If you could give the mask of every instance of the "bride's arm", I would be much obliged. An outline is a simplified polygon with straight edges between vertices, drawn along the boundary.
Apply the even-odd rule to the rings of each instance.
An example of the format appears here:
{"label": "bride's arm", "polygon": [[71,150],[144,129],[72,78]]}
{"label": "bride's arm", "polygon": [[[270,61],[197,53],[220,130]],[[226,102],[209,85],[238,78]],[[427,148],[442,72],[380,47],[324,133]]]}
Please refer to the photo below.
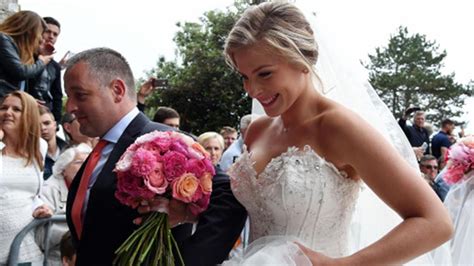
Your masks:
{"label": "bride's arm", "polygon": [[[403,218],[402,222],[378,241],[346,258],[338,259],[337,264],[346,263],[350,265],[392,264],[403,263],[440,245],[449,239],[452,233],[452,224],[448,214],[442,203],[426,182],[422,179],[416,170],[412,168],[382,136],[359,116],[344,110],[337,110],[329,115],[323,124],[318,125],[323,133],[317,143],[324,143],[322,148],[328,159],[340,166],[353,168],[359,177],[389,206]],[[311,257],[319,254],[311,252]]]}

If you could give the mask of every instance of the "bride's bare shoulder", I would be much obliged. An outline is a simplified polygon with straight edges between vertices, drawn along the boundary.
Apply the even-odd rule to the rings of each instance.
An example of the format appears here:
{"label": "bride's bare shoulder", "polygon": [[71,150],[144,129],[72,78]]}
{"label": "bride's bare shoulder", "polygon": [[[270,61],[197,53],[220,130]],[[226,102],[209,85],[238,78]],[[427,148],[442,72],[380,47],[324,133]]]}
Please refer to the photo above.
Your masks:
{"label": "bride's bare shoulder", "polygon": [[246,130],[245,139],[244,141],[247,146],[250,146],[253,142],[255,140],[270,126],[273,120],[273,118],[263,115],[253,120],[252,121]]}

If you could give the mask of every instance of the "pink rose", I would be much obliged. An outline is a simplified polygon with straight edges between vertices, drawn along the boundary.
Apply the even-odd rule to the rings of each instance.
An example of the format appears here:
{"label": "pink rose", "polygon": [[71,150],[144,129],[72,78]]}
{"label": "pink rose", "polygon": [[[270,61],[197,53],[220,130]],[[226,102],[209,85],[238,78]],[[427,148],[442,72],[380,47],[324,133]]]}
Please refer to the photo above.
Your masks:
{"label": "pink rose", "polygon": [[144,179],[145,185],[152,191],[157,194],[164,194],[166,191],[168,186],[168,182],[165,177],[163,170],[163,165],[160,163],[158,163],[156,168],[147,176]]}
{"label": "pink rose", "polygon": [[171,140],[168,136],[167,138],[160,137],[158,138],[153,139],[152,143],[158,148],[161,153],[162,154],[163,154],[169,150],[171,145]]}
{"label": "pink rose", "polygon": [[165,175],[168,181],[171,182],[175,179],[181,176],[185,173],[186,167],[186,156],[178,152],[173,151],[169,151],[163,156],[162,156],[164,167],[164,169]]}
{"label": "pink rose", "polygon": [[114,170],[116,171],[123,172],[129,171],[132,165],[132,161],[134,153],[135,152],[129,151],[127,148],[127,151],[123,154],[118,162],[117,162]]}
{"label": "pink rose", "polygon": [[203,194],[203,195],[200,199],[195,202],[189,204],[188,207],[191,212],[194,216],[198,216],[201,213],[207,209],[210,201],[210,194]]}
{"label": "pink rose", "polygon": [[148,175],[155,169],[157,162],[156,158],[153,153],[143,148],[139,148],[135,153],[132,160],[131,173],[136,176],[140,176],[143,177]]}
{"label": "pink rose", "polygon": [[188,172],[192,173],[197,177],[201,177],[207,169],[206,164],[201,160],[193,159],[189,159],[186,164],[186,172]]}
{"label": "pink rose", "polygon": [[205,173],[200,179],[200,184],[203,194],[211,194],[212,190],[212,175],[209,173]]}
{"label": "pink rose", "polygon": [[187,173],[174,180],[172,184],[172,195],[174,199],[180,200],[186,203],[192,202],[196,198],[196,194],[200,192],[199,181],[193,174]]}
{"label": "pink rose", "polygon": [[135,208],[136,204],[140,202],[141,200],[146,199],[150,199],[154,197],[155,193],[149,190],[145,184],[143,178],[132,175],[130,172],[117,172],[117,191],[116,195],[118,200],[123,204]]}
{"label": "pink rose", "polygon": [[212,176],[216,175],[215,174],[215,168],[210,159],[204,159],[203,161],[206,166],[207,172],[211,173]]}
{"label": "pink rose", "polygon": [[188,157],[187,145],[183,142],[180,140],[176,140],[176,139],[171,143],[170,148],[170,150],[178,152]]}

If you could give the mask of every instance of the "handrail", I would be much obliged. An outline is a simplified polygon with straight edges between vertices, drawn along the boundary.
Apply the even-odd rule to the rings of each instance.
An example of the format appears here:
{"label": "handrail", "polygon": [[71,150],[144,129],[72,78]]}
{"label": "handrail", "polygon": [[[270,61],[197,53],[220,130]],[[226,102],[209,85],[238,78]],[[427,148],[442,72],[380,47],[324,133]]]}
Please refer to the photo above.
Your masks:
{"label": "handrail", "polygon": [[[45,241],[49,238],[49,228],[53,222],[54,223],[66,222],[66,218],[65,215],[54,215],[49,218],[45,218],[35,219],[23,228],[15,237],[10,245],[10,249],[7,266],[17,266],[18,262],[19,252],[21,243],[26,235],[27,235],[29,231],[35,228],[44,224],[48,224],[48,225],[45,231],[46,236]],[[46,256],[49,251],[49,244],[45,244],[45,252],[44,265],[47,265],[47,261]]]}

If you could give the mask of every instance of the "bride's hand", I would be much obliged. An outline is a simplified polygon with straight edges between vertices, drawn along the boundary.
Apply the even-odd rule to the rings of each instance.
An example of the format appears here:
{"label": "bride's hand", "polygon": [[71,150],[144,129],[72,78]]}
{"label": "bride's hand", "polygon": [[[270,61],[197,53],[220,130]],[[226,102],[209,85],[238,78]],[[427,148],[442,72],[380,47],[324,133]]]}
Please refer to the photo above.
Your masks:
{"label": "bride's hand", "polygon": [[295,242],[303,252],[308,257],[311,262],[313,266],[339,265],[343,265],[339,262],[335,259],[326,256],[321,253],[312,250],[306,247],[299,243]]}

